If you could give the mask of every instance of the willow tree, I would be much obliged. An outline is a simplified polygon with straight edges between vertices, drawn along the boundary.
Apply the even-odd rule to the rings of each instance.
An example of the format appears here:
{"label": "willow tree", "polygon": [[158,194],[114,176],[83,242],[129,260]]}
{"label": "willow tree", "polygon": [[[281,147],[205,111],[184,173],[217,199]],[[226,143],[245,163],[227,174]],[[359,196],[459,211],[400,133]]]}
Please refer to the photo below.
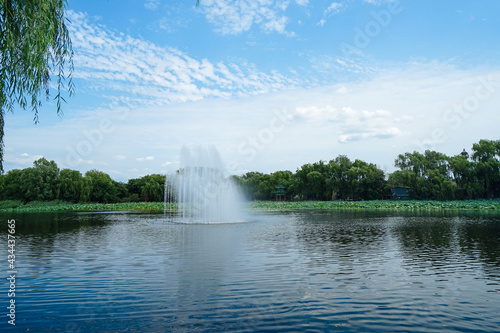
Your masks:
{"label": "willow tree", "polygon": [[[55,90],[56,111],[61,114],[61,103],[64,99],[60,92],[67,90],[70,96],[73,92],[74,88],[71,78],[73,70],[73,54],[70,37],[66,25],[65,10],[67,6],[66,0],[0,0],[0,145],[0,174],[3,173],[4,133],[4,117],[6,112],[13,112],[14,107],[18,106],[23,109],[30,109],[33,113],[33,122],[38,123],[38,109],[41,105],[42,99],[49,99],[51,90]],[[51,84],[51,78],[55,78],[55,84]]]}

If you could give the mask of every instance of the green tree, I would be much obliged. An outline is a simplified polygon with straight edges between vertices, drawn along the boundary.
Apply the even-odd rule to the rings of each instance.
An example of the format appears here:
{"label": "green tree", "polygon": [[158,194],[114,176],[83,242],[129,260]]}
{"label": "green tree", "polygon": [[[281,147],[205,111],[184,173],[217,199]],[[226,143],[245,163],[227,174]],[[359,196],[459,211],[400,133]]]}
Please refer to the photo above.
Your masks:
{"label": "green tree", "polygon": [[165,176],[158,174],[154,174],[152,175],[147,175],[140,178],[134,179],[129,180],[126,186],[130,196],[135,194],[143,200],[141,201],[160,202],[164,200]]}
{"label": "green tree", "polygon": [[4,175],[2,176],[3,180],[3,188],[0,194],[2,200],[24,200],[24,195],[21,186],[21,179],[23,174],[23,170],[15,169],[9,171]]}
{"label": "green tree", "polygon": [[113,183],[117,191],[117,199],[122,202],[127,200],[129,197],[129,193],[127,188],[127,184],[126,184],[122,182],[118,182],[113,180]]}
{"label": "green tree", "polygon": [[317,200],[322,200],[325,189],[325,178],[322,173],[321,173],[317,171],[312,171],[307,174],[307,178],[308,184],[310,187],[311,195]]}
{"label": "green tree", "polygon": [[353,198],[353,188],[352,179],[350,179],[348,171],[352,168],[353,165],[351,160],[347,156],[343,155],[339,155],[335,160],[330,161],[329,164],[332,171],[330,176],[329,183],[332,184],[335,190],[338,194],[339,198],[344,200],[349,198]]}
{"label": "green tree", "polygon": [[148,199],[144,201],[156,202],[160,202],[164,200],[164,178],[162,175],[160,180],[153,176],[148,177],[141,189],[141,196]]}
{"label": "green tree", "polygon": [[60,178],[60,173],[59,169],[54,161],[49,161],[44,158],[41,158],[33,163],[34,167],[24,169],[22,173],[21,186],[21,190],[24,195],[24,201],[27,202],[36,200],[43,201],[56,200],[59,194]]}
{"label": "green tree", "polygon": [[377,168],[375,164],[369,163],[359,160],[355,160],[352,167],[349,171],[354,194],[353,196],[355,199],[370,200],[381,199],[386,189],[386,184],[384,172]]}
{"label": "green tree", "polygon": [[240,183],[242,187],[243,193],[244,196],[249,200],[254,200],[258,199],[259,186],[261,181],[261,176],[262,178],[263,174],[259,172],[247,172],[247,173],[241,176],[242,182]]}
{"label": "green tree", "polygon": [[485,192],[483,184],[480,181],[477,176],[477,170],[478,162],[470,161],[462,155],[457,155],[449,158],[450,168],[453,175],[453,178],[457,186],[457,194],[456,192],[457,199],[475,199],[482,198]]}
{"label": "green tree", "polygon": [[90,190],[89,200],[92,202],[107,203],[113,203],[118,201],[117,190],[112,180],[109,175],[103,172],[96,170],[93,170],[86,172],[85,177],[87,179]]}
{"label": "green tree", "polygon": [[[74,89],[71,77],[73,69],[72,57],[73,53],[68,31],[66,27],[65,9],[67,5],[66,0],[25,1],[21,0],[0,0],[0,162],[0,173],[3,173],[4,123],[4,116],[6,111],[13,111],[15,105],[19,105],[22,109],[30,108],[34,113],[34,122],[38,123],[38,108],[41,104],[42,94],[48,99],[50,90],[49,85],[52,75],[56,75],[55,96],[57,112],[61,113],[61,101],[65,101],[60,92],[67,88],[71,96]],[[69,64],[69,71],[64,70]]]}
{"label": "green tree", "polygon": [[60,173],[60,184],[59,199],[76,203],[81,201],[85,201],[85,192],[86,184],[82,175],[79,171],[67,169],[63,169]]}
{"label": "green tree", "polygon": [[500,192],[500,141],[486,140],[480,140],[479,143],[473,144],[473,151],[472,158],[477,162],[476,169],[476,176],[478,180],[483,186],[485,196],[490,197],[494,196],[495,192]]}
{"label": "green tree", "polygon": [[[399,154],[395,161],[395,166],[400,168],[402,172],[396,174],[390,178],[390,182],[394,185],[402,185],[410,187],[414,198],[448,200],[454,199],[458,189],[453,185],[449,162],[450,158],[443,154],[435,151],[426,150],[423,155],[418,152]],[[403,184],[395,184],[395,180],[403,181]]]}
{"label": "green tree", "polygon": [[257,190],[256,197],[259,200],[268,200],[272,199],[272,195],[274,190],[274,188],[271,182],[271,178],[269,174],[265,174],[259,177],[259,182]]}

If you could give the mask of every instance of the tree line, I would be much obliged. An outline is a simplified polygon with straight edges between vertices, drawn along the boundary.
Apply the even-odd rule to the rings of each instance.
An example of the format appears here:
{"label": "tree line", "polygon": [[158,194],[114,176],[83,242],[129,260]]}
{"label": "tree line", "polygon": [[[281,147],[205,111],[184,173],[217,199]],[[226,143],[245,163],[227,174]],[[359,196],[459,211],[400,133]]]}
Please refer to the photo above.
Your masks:
{"label": "tree line", "polygon": [[[249,172],[243,175],[230,177],[239,187],[247,200],[274,200],[278,186],[285,190],[288,200],[375,200],[391,198],[391,187],[396,186],[406,186],[411,199],[452,200],[488,198],[500,196],[500,140],[481,140],[473,145],[471,157],[461,153],[451,157],[435,151],[427,150],[423,153],[418,152],[399,154],[395,160],[395,166],[399,169],[387,175],[374,164],[357,159],[353,161],[346,156],[341,155],[327,162],[323,161],[303,165],[294,172],[288,171],[279,171],[268,174],[257,172]],[[60,170],[55,162],[42,158],[33,163],[33,167],[29,168],[12,170],[0,176],[0,200],[17,200],[25,202],[61,200],[71,202],[93,202],[106,203],[147,201],[152,202],[162,202],[164,197],[165,176],[158,174],[147,175],[140,178],[130,179],[126,183],[114,181],[107,173],[92,169],[83,175],[80,171],[66,169]]]}
{"label": "tree line", "polygon": [[83,202],[113,203],[122,202],[137,202],[141,201],[158,202],[163,201],[165,176],[157,174],[149,175],[135,179],[131,179],[126,183],[115,181],[106,173],[96,170],[90,170],[83,175],[80,171],[66,169],[60,170],[55,162],[42,158],[33,163],[33,167],[21,170],[17,169],[9,171],[4,175],[0,175],[0,200],[18,200],[23,202],[60,200],[74,203]]}
{"label": "tree line", "polygon": [[435,151],[427,150],[423,153],[418,152],[399,154],[395,160],[395,166],[399,169],[387,175],[375,165],[357,159],[353,161],[346,156],[341,155],[330,161],[321,161],[304,165],[294,173],[287,171],[280,171],[269,174],[250,172],[242,176],[233,176],[234,181],[239,185],[248,200],[271,200],[275,198],[275,193],[278,186],[286,188],[288,200],[369,200],[388,199],[392,197],[391,187],[402,186],[407,188],[410,199],[443,200],[456,200],[500,197],[500,140],[481,140],[473,145],[471,156],[460,153],[454,156],[449,156]]}

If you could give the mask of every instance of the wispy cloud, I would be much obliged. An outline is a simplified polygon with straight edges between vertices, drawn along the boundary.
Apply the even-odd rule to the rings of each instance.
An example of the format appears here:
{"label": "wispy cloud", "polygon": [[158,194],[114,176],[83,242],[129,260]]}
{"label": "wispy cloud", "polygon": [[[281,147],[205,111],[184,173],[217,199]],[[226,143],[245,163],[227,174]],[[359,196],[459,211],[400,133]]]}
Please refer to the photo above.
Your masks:
{"label": "wispy cloud", "polygon": [[146,0],[144,6],[146,8],[150,10],[156,10],[160,5],[160,1],[158,0]]}
{"label": "wispy cloud", "polygon": [[363,2],[368,3],[374,5],[380,5],[386,3],[394,2],[398,1],[399,3],[399,0],[363,0]]}
{"label": "wispy cloud", "polygon": [[337,14],[343,11],[345,8],[344,4],[337,2],[333,2],[324,10],[323,14],[323,18],[321,20],[317,22],[317,25],[322,26],[324,26],[327,22],[326,18],[333,15]]}
{"label": "wispy cloud", "polygon": [[118,34],[111,32],[104,26],[93,24],[86,14],[69,11],[68,16],[72,23],[69,27],[75,53],[75,69],[74,77],[92,82],[92,89],[108,91],[109,96],[113,90],[119,95],[126,93],[128,103],[157,106],[171,103],[193,101],[205,98],[226,97],[237,95],[255,95],[297,86],[300,81],[275,72],[264,73],[258,70],[252,64],[236,63],[211,62],[207,59],[198,60],[174,48],[158,46],[146,40],[131,37],[122,33]]}
{"label": "wispy cloud", "polygon": [[[201,3],[202,9],[208,21],[216,27],[216,31],[226,35],[236,35],[248,31],[255,26],[267,33],[275,32],[291,36],[296,35],[286,29],[290,19],[284,14],[291,1],[255,0],[238,0],[234,1],[224,0],[206,0]],[[308,4],[308,0],[295,0],[296,5],[305,6]]]}
{"label": "wispy cloud", "polygon": [[153,161],[155,159],[154,156],[146,156],[148,157],[144,157],[136,158],[136,160],[140,162],[147,161]]}
{"label": "wispy cloud", "polygon": [[330,4],[324,12],[324,15],[336,14],[343,10],[344,6],[342,3],[334,2]]}

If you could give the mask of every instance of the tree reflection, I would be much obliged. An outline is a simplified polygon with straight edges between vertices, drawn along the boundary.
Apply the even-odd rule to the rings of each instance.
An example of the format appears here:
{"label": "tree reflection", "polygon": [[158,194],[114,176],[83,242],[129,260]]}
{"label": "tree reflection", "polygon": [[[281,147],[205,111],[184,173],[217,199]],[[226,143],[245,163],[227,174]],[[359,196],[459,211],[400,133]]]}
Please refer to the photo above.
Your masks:
{"label": "tree reflection", "polygon": [[408,265],[414,266],[416,265],[423,269],[429,269],[437,273],[455,273],[472,271],[476,272],[478,263],[492,284],[499,285],[500,279],[500,238],[500,220],[494,217],[478,216],[474,217],[461,215],[453,217],[441,216],[442,217],[422,216],[405,218],[403,222],[395,226],[392,230],[400,246],[400,250],[404,258],[408,260]]}

